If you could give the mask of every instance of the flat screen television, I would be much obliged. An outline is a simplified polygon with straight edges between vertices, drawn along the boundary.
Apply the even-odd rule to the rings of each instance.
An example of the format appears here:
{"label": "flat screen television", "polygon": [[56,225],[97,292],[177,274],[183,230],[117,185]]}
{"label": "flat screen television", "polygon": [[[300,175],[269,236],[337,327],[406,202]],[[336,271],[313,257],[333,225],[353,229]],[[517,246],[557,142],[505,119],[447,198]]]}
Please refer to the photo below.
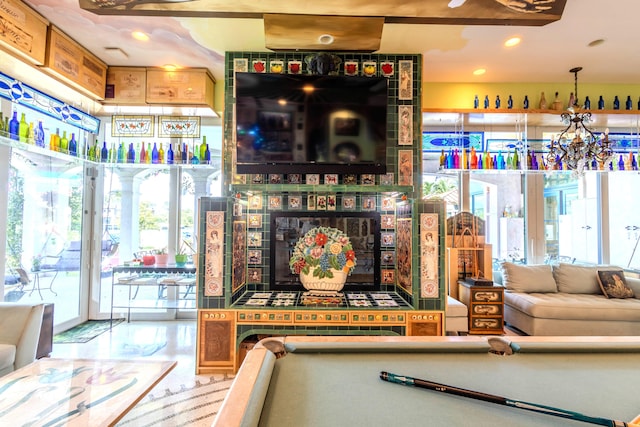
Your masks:
{"label": "flat screen television", "polygon": [[381,77],[331,76],[284,74],[246,73],[238,72],[235,78],[235,96],[236,156],[238,173],[362,173],[383,174],[386,170],[388,79]]}
{"label": "flat screen television", "polygon": [[349,237],[356,254],[356,266],[352,274],[348,276],[344,287],[344,291],[373,291],[380,290],[380,214],[376,212],[287,212],[272,212],[270,227],[270,290],[305,291],[298,277],[290,271],[289,262],[295,246],[299,238],[312,228],[317,226],[334,227],[346,233]]}

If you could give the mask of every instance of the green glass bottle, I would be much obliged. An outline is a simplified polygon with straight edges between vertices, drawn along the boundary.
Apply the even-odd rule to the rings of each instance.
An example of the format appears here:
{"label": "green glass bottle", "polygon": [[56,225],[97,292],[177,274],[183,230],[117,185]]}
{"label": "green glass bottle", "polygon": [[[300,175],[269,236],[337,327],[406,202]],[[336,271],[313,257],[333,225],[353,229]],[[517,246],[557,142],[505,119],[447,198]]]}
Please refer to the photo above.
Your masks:
{"label": "green glass bottle", "polygon": [[28,139],[28,134],[29,126],[27,122],[26,123],[26,118],[25,113],[21,113],[21,118],[19,124],[19,140],[22,142],[26,143]]}
{"label": "green glass bottle", "polygon": [[203,135],[202,140],[202,142],[199,149],[199,158],[202,164],[204,162],[206,155],[207,144],[206,141],[206,137],[207,136]]}
{"label": "green glass bottle", "polygon": [[4,136],[5,130],[4,125],[4,121],[3,114],[0,110],[0,136]]}

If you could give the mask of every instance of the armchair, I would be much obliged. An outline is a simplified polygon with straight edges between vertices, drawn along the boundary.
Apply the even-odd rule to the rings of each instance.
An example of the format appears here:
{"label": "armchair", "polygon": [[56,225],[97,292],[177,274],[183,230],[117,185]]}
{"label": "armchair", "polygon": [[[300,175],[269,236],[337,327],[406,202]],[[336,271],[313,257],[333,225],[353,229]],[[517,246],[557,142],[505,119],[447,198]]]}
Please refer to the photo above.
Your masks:
{"label": "armchair", "polygon": [[40,331],[43,318],[44,304],[32,304],[6,303],[0,302],[0,376],[5,375],[15,370],[35,361],[38,344],[40,337]]}

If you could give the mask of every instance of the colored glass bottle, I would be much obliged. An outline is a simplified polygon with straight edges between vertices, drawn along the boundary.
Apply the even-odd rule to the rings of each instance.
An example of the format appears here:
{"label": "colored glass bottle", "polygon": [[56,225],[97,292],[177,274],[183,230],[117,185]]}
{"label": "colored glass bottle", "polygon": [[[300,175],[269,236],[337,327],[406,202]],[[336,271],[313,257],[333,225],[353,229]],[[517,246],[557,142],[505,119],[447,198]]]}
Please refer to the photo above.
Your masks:
{"label": "colored glass bottle", "polygon": [[159,144],[158,157],[158,163],[162,164],[165,163],[165,151],[162,143]]}
{"label": "colored glass bottle", "polygon": [[614,98],[613,105],[613,109],[615,110],[619,110],[620,108],[620,102],[617,95]]}
{"label": "colored glass bottle", "polygon": [[589,97],[590,96],[586,96],[584,106],[585,109],[589,110],[591,107],[591,103]]}
{"label": "colored glass bottle", "polygon": [[59,151],[60,151],[67,154],[69,146],[69,141],[67,137],[66,131],[63,131],[63,134],[61,139],[60,140]]}
{"label": "colored glass bottle", "polygon": [[7,130],[5,129],[4,122],[3,114],[0,110],[0,136],[4,136],[4,135]]}
{"label": "colored glass bottle", "polygon": [[18,120],[17,115],[17,111],[13,111],[13,116],[9,123],[9,135],[10,139],[15,140],[19,140],[19,131],[20,123]]}
{"label": "colored glass bottle", "polygon": [[473,104],[473,108],[476,109],[480,108],[479,107],[479,99],[477,93],[474,98]]}
{"label": "colored glass bottle", "polygon": [[182,160],[182,155],[180,147],[180,144],[176,144],[176,149],[174,152],[174,163],[176,164],[180,164]]}
{"label": "colored glass bottle", "polygon": [[509,95],[507,102],[507,107],[508,109],[512,109],[513,107],[513,100],[511,95]]}
{"label": "colored glass bottle", "polygon": [[154,142],[153,148],[151,153],[152,153],[151,157],[151,161],[153,164],[157,164],[158,163],[159,155],[156,143]]}
{"label": "colored glass bottle", "polygon": [[152,160],[152,151],[150,143],[147,143],[147,149],[145,155],[145,163],[147,164],[151,164]]}
{"label": "colored glass bottle", "polygon": [[181,160],[183,164],[189,163],[188,162],[189,158],[188,153],[188,148],[186,143],[184,143],[183,146],[183,148]]}
{"label": "colored glass bottle", "polygon": [[484,102],[484,108],[487,109],[489,108],[489,99],[488,95],[485,95]]}
{"label": "colored glass bottle", "polygon": [[27,134],[27,142],[30,144],[35,144],[35,139],[34,134],[35,132],[34,123],[30,121]]}
{"label": "colored glass bottle", "polygon": [[174,153],[172,148],[172,144],[170,142],[167,152],[167,159],[166,163],[169,164],[173,164],[174,162]]}
{"label": "colored glass bottle", "polygon": [[36,126],[34,130],[34,134],[35,144],[40,147],[44,148],[45,144],[44,143],[45,135],[44,130],[42,125],[42,121],[39,121],[38,126]]}
{"label": "colored glass bottle", "polygon": [[600,110],[604,110],[605,106],[605,104],[602,94],[599,98],[598,103],[598,109]]}
{"label": "colored glass bottle", "polygon": [[632,101],[630,96],[628,96],[626,100],[625,105],[626,110],[632,110]]}
{"label": "colored glass bottle", "polygon": [[69,154],[73,156],[77,156],[77,142],[75,138],[75,134],[73,133],[72,132],[71,137],[71,138],[68,142],[68,148]]}
{"label": "colored glass bottle", "polygon": [[207,145],[206,140],[206,136],[203,135],[201,145],[200,143],[199,152],[199,158],[202,164],[204,161],[206,154],[206,149]]}
{"label": "colored glass bottle", "polygon": [[106,141],[103,141],[103,145],[101,151],[100,161],[102,162],[106,162],[108,161],[109,151],[107,148],[106,143]]}
{"label": "colored glass bottle", "polygon": [[210,164],[211,160],[210,155],[209,145],[207,144],[206,143],[205,158],[205,162],[206,164]]}
{"label": "colored glass bottle", "polygon": [[135,161],[135,152],[134,148],[133,143],[130,143],[127,151],[126,160],[127,163],[134,163]]}
{"label": "colored glass bottle", "polygon": [[496,95],[495,104],[495,108],[498,109],[501,107],[501,103],[500,96],[498,95]]}
{"label": "colored glass bottle", "polygon": [[529,100],[527,95],[525,95],[523,103],[523,107],[524,109],[528,109],[529,107]]}
{"label": "colored glass bottle", "polygon": [[19,122],[19,126],[18,130],[19,134],[19,140],[22,142],[26,143],[28,139],[28,132],[29,126],[26,120],[25,113],[21,113],[21,118]]}

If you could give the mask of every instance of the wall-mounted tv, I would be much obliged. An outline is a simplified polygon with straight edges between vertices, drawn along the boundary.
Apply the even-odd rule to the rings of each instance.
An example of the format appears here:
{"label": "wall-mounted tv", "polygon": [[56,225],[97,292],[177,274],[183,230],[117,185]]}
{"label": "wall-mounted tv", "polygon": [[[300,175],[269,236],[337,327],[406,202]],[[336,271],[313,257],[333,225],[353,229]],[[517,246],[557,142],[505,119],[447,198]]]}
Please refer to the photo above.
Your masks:
{"label": "wall-mounted tv", "polygon": [[271,214],[270,233],[270,290],[305,291],[298,277],[290,271],[289,262],[298,239],[311,229],[318,226],[332,227],[337,228],[346,233],[349,238],[356,253],[357,264],[351,275],[347,277],[344,291],[374,291],[380,289],[380,214],[375,212],[275,212]]}
{"label": "wall-mounted tv", "polygon": [[235,112],[237,173],[365,173],[382,174],[386,172],[388,79],[380,77],[299,75],[292,74],[240,73],[235,74]]}

